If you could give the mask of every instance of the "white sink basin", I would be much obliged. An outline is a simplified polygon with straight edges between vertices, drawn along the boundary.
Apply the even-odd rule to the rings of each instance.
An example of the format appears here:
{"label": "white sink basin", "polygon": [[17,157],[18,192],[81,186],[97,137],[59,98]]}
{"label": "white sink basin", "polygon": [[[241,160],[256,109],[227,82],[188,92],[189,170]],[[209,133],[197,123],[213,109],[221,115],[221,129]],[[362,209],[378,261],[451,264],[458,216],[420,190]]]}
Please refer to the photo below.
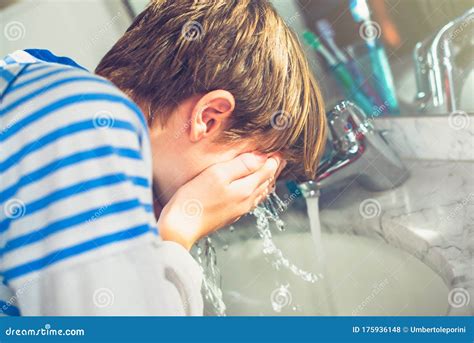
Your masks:
{"label": "white sink basin", "polygon": [[240,242],[232,243],[228,249],[218,249],[218,263],[222,276],[222,288],[228,315],[426,315],[445,315],[448,310],[448,288],[437,274],[413,256],[403,251],[390,246],[384,242],[359,236],[339,234],[322,234],[322,240],[326,258],[326,271],[317,268],[313,242],[310,233],[295,233],[286,232],[275,235],[275,243],[290,261],[299,267],[310,271],[323,273],[325,277],[313,284],[302,280],[285,269],[277,271],[266,261],[262,251],[262,241],[258,238]]}

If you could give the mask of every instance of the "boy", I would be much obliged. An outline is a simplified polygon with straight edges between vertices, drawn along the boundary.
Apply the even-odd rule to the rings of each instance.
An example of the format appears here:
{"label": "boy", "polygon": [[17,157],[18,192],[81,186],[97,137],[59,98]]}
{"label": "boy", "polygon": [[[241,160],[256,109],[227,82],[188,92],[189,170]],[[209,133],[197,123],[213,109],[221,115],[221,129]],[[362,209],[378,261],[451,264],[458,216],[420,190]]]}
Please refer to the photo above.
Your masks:
{"label": "boy", "polygon": [[201,273],[188,251],[197,239],[235,220],[253,208],[269,191],[275,179],[288,162],[287,170],[313,177],[324,140],[324,110],[322,100],[297,40],[271,6],[264,0],[215,1],[176,1],[154,0],[97,66],[96,73],[104,78],[89,74],[68,58],[59,58],[44,51],[21,51],[8,56],[2,66],[0,158],[2,216],[0,220],[2,276],[5,285],[0,291],[3,313],[27,315],[202,315]]}

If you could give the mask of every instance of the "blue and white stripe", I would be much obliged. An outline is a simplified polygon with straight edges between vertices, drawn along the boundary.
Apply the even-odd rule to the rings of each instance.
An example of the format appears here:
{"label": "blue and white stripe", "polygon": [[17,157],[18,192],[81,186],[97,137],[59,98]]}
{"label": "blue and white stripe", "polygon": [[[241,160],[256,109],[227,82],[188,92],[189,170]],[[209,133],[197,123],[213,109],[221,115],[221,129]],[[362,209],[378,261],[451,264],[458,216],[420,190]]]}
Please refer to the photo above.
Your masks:
{"label": "blue and white stripe", "polygon": [[82,261],[98,258],[124,249],[131,241],[152,239],[156,232],[152,207],[150,146],[146,122],[138,107],[108,81],[78,68],[40,60],[25,52],[16,52],[0,63],[0,272],[6,285],[0,289],[0,313],[13,315],[19,313],[11,303],[5,311],[3,304],[32,277],[56,268],[68,268]]}

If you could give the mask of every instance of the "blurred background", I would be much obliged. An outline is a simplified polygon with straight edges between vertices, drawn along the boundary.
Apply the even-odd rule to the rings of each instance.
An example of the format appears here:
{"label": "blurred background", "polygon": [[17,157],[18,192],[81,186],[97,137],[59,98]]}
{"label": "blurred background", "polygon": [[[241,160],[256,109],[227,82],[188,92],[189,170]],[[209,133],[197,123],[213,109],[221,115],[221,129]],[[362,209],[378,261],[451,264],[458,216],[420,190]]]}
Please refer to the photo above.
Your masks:
{"label": "blurred background", "polygon": [[[453,56],[451,65],[457,104],[453,107],[445,100],[441,105],[429,88],[436,88],[423,61],[416,65],[414,54],[417,43],[421,44],[419,53],[426,61],[431,41],[443,26],[466,13],[474,5],[472,0],[300,0],[271,0],[277,10],[303,42],[305,32],[309,31],[335,59],[332,64],[328,62],[327,56],[309,43],[305,45],[309,61],[323,89],[328,107],[345,97],[354,101],[366,111],[378,114],[399,113],[407,115],[423,113],[448,113],[454,110],[472,111],[474,107],[472,98],[474,79],[472,72],[474,30],[471,18],[451,32],[451,45],[458,45],[462,48],[450,47]],[[149,0],[1,0],[0,5],[0,22],[4,33],[0,48],[2,56],[17,49],[32,48],[46,48],[57,54],[69,56],[92,71],[100,59],[122,34],[137,14],[145,8]],[[442,94],[447,98],[450,94]]]}

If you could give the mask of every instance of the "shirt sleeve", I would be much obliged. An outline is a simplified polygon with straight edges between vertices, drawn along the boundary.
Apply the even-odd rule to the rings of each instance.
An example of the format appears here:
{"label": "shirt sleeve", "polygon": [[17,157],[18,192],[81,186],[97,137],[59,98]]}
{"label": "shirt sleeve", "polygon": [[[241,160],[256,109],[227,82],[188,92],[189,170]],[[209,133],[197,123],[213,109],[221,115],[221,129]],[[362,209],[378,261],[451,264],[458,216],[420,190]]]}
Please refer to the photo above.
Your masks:
{"label": "shirt sleeve", "polygon": [[[143,116],[135,104],[105,80],[81,71],[82,70],[57,71],[53,80],[45,77],[33,104],[22,112],[19,106],[25,97],[19,96],[16,87],[11,106],[7,95],[5,102],[15,120],[2,142],[2,150],[11,152],[2,163],[1,202],[6,216],[0,217],[0,231],[3,243],[0,253],[3,279],[15,293],[21,292],[17,299],[21,314],[36,315],[71,315],[94,314],[114,315],[149,314],[177,315],[202,313],[199,268],[187,251],[174,243],[161,241],[153,214],[151,180],[151,155],[147,128]],[[102,306],[103,293],[113,298],[110,306]],[[41,72],[51,74],[55,71],[47,68]],[[51,91],[59,81],[61,86]]]}
{"label": "shirt sleeve", "polygon": [[92,315],[109,316],[121,315],[160,316],[202,315],[203,311],[202,297],[200,291],[202,274],[197,264],[186,250],[175,242],[161,241],[158,237],[155,241],[130,246],[127,250],[87,263],[79,264],[67,270],[48,271],[29,281],[31,285],[19,300],[21,315],[71,315],[88,316]]}

